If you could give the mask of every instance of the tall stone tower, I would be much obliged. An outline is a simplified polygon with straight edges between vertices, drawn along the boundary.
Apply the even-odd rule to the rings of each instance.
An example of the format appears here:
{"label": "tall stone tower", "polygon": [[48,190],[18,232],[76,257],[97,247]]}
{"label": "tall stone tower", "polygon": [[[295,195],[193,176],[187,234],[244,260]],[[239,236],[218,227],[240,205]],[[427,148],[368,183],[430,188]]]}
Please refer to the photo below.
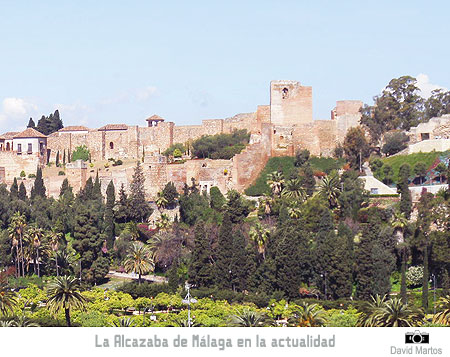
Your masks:
{"label": "tall stone tower", "polygon": [[313,122],[312,109],[312,87],[301,86],[299,82],[288,80],[278,80],[270,82],[270,100],[271,124],[278,126],[288,126],[306,124]]}

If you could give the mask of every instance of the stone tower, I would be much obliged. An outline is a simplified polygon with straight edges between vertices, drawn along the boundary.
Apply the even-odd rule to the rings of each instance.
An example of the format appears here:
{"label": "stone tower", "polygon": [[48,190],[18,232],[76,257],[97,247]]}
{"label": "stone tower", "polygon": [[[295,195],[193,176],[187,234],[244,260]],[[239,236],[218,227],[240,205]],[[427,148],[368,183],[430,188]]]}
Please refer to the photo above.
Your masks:
{"label": "stone tower", "polygon": [[312,87],[301,86],[299,82],[288,80],[278,80],[270,82],[270,101],[271,123],[276,126],[289,126],[313,123],[312,108]]}

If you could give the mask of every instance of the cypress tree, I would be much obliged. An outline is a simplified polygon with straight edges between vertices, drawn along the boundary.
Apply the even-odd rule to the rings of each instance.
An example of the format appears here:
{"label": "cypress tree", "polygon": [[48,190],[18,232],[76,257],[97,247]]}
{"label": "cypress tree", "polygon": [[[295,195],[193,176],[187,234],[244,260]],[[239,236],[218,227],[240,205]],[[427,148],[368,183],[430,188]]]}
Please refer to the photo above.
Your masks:
{"label": "cypress tree", "polygon": [[348,248],[347,241],[347,237],[344,235],[339,235],[330,242],[332,249],[329,271],[327,278],[328,290],[333,299],[348,298],[352,295],[352,270],[353,262],[351,258],[351,252]]}
{"label": "cypress tree", "polygon": [[46,190],[42,176],[42,168],[38,167],[32,191],[31,192],[31,198],[33,199],[38,196],[43,197],[45,197],[46,191]]}
{"label": "cypress tree", "polygon": [[10,187],[10,199],[13,200],[18,198],[18,187],[17,178],[15,177],[13,181],[13,183]]}
{"label": "cypress tree", "polygon": [[241,291],[245,290],[247,285],[246,280],[246,269],[245,271],[247,257],[246,252],[246,242],[244,237],[241,231],[237,230],[233,236],[232,249],[231,253],[232,253],[230,268],[231,272],[231,284],[234,291]]}
{"label": "cypress tree", "polygon": [[64,148],[63,153],[63,164],[65,167],[66,163],[66,151]]}
{"label": "cypress tree", "polygon": [[129,221],[130,214],[129,209],[129,201],[127,195],[125,191],[124,184],[122,184],[119,191],[119,199],[117,203],[117,210],[115,216],[117,222],[120,223],[125,223]]}
{"label": "cypress tree", "polygon": [[67,178],[65,178],[62,183],[60,190],[60,194],[59,195],[60,197],[64,195],[64,194],[70,190],[71,191],[72,191],[72,187],[70,186]]}
{"label": "cypress tree", "polygon": [[105,227],[105,233],[107,241],[107,245],[108,249],[112,249],[114,244],[115,236],[114,214],[115,196],[115,189],[112,179],[107,186],[106,195],[106,204],[104,221]]}
{"label": "cypress tree", "polygon": [[27,127],[27,128],[31,128],[36,129],[36,126],[34,120],[30,117]]}
{"label": "cypress tree", "polygon": [[212,252],[209,239],[205,231],[204,223],[200,221],[195,228],[194,249],[193,247],[191,262],[189,268],[189,282],[196,285],[198,287],[208,287],[212,285],[214,280],[213,275],[213,269],[211,261]]}
{"label": "cypress tree", "polygon": [[60,158],[59,150],[58,150],[56,155],[55,164],[58,168],[60,164],[60,162],[59,164]]}
{"label": "cypress tree", "polygon": [[19,187],[18,196],[18,198],[21,200],[25,201],[27,197],[27,194],[25,186],[23,182],[22,181]]}
{"label": "cypress tree", "polygon": [[409,189],[409,184],[410,166],[405,163],[400,167],[398,176],[399,178],[398,191],[401,195],[400,208],[400,212],[404,213],[405,217],[408,219],[410,218],[412,209],[412,200],[411,193]]}
{"label": "cypress tree", "polygon": [[102,198],[101,188],[101,184],[99,180],[98,169],[97,171],[95,181],[93,187],[93,198],[96,199],[102,199],[103,197]]}
{"label": "cypress tree", "polygon": [[303,174],[301,178],[302,184],[302,185],[305,189],[308,196],[312,196],[314,192],[315,188],[316,181],[315,180],[313,171],[311,165],[307,161],[303,166],[302,168]]}
{"label": "cypress tree", "polygon": [[223,221],[219,233],[218,245],[216,255],[216,282],[217,286],[221,289],[228,289],[232,288],[231,281],[231,274],[233,251],[233,227],[230,216],[227,211],[223,217]]}
{"label": "cypress tree", "polygon": [[246,218],[250,211],[247,204],[243,200],[240,194],[236,190],[232,190],[227,193],[228,201],[226,207],[226,212],[228,213],[230,221],[234,224],[238,224],[242,222]]}
{"label": "cypress tree", "polygon": [[152,214],[152,210],[145,198],[145,193],[144,184],[145,180],[140,162],[138,160],[132,179],[130,190],[130,213],[132,220],[139,222],[143,222]]}
{"label": "cypress tree", "polygon": [[171,266],[167,274],[168,278],[168,283],[169,291],[172,293],[176,293],[177,290],[179,285],[178,266],[178,265],[177,261],[173,261]]}

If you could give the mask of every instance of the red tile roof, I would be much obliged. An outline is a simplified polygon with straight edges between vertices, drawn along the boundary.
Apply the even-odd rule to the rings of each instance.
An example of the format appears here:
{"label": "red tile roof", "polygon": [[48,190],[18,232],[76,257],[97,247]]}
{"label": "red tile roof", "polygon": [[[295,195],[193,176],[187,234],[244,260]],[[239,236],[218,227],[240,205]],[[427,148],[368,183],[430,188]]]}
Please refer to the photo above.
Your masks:
{"label": "red tile roof", "polygon": [[23,131],[13,136],[13,138],[46,138],[46,136],[38,131],[32,128],[28,128]]}
{"label": "red tile roof", "polygon": [[127,130],[128,128],[129,127],[125,124],[108,124],[98,129],[98,131],[103,131],[120,130]]}
{"label": "red tile roof", "polygon": [[7,140],[9,140],[13,139],[14,136],[20,132],[7,132],[3,134],[2,133],[2,137]]}
{"label": "red tile roof", "polygon": [[73,131],[89,131],[89,128],[88,128],[84,126],[68,126],[63,128],[57,131],[60,131],[58,132]]}
{"label": "red tile roof", "polygon": [[165,120],[161,117],[155,114],[155,115],[152,116],[146,119],[146,121],[163,121]]}

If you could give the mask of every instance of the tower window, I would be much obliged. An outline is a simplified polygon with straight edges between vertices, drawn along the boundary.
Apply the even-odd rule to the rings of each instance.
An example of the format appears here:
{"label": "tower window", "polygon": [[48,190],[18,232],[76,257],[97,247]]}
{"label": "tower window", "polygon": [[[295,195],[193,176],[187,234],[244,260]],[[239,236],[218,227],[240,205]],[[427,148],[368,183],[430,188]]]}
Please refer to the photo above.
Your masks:
{"label": "tower window", "polygon": [[114,144],[115,143],[111,142],[109,144],[110,149],[114,149]]}
{"label": "tower window", "polygon": [[282,99],[286,99],[288,98],[288,94],[289,90],[287,88],[283,88],[282,93]]}

